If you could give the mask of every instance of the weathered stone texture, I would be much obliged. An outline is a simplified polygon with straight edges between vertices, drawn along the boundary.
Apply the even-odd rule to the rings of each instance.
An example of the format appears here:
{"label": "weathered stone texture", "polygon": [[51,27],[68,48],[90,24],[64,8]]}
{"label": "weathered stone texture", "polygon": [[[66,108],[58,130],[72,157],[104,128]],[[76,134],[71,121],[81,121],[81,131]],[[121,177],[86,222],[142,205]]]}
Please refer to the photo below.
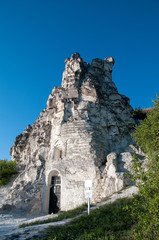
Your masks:
{"label": "weathered stone texture", "polygon": [[137,151],[134,147],[127,147],[133,142],[130,135],[135,123],[132,114],[132,108],[127,97],[119,94],[116,87],[111,78],[111,74],[114,61],[112,57],[101,59],[94,59],[91,64],[85,63],[77,52],[70,57],[66,59],[66,63],[61,87],[55,87],[49,97],[47,103],[47,108],[41,112],[39,117],[31,128],[29,125],[22,134],[18,136],[11,150],[12,159],[17,160],[20,173],[9,192],[4,201],[17,209],[27,210],[30,214],[43,212],[48,213],[50,182],[51,176],[58,173],[61,177],[61,198],[60,206],[61,210],[67,210],[75,207],[85,202],[84,189],[84,181],[91,178],[93,182],[93,202],[99,201],[103,198],[110,195],[114,192],[121,190],[126,183],[124,172],[131,171],[132,165],[132,154]]}

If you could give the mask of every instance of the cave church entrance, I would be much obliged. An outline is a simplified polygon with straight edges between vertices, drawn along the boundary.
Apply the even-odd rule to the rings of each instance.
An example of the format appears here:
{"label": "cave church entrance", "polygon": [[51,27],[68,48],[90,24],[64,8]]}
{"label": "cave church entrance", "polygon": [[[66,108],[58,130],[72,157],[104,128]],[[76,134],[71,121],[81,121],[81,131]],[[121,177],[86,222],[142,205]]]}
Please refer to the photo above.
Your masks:
{"label": "cave church entrance", "polygon": [[49,214],[53,213],[57,213],[58,212],[60,208],[61,192],[61,177],[59,176],[52,176],[51,180],[50,191],[49,207]]}

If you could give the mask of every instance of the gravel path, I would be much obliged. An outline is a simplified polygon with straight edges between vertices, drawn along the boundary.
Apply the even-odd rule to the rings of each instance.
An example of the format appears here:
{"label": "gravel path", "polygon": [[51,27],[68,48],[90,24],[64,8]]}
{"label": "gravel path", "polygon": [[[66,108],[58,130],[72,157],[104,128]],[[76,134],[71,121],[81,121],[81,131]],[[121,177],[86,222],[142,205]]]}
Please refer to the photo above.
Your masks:
{"label": "gravel path", "polygon": [[[43,230],[49,226],[52,226],[63,225],[70,222],[73,219],[68,219],[61,221],[50,223],[39,225],[31,226],[19,229],[19,225],[23,223],[28,223],[33,222],[39,220],[43,220],[57,216],[57,214],[53,215],[38,216],[34,216],[26,218],[19,215],[7,214],[0,214],[0,240],[18,239],[19,240],[33,239],[33,236],[36,235],[40,236],[38,232]],[[92,210],[98,208],[103,205],[111,203],[120,198],[125,198],[125,197],[129,198],[133,196],[133,194],[137,194],[138,190],[135,186],[126,189],[119,193],[116,193],[111,196],[108,201],[101,202],[97,204],[91,208]]]}

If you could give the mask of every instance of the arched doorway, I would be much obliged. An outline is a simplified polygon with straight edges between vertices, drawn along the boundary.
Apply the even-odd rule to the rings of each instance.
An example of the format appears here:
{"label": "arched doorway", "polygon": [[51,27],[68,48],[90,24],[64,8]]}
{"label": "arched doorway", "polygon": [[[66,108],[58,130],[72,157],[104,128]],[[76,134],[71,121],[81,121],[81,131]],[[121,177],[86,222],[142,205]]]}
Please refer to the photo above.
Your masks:
{"label": "arched doorway", "polygon": [[58,173],[54,173],[51,177],[50,182],[50,187],[49,208],[49,214],[53,213],[57,213],[58,212],[60,208],[61,192],[61,178],[59,174]]}

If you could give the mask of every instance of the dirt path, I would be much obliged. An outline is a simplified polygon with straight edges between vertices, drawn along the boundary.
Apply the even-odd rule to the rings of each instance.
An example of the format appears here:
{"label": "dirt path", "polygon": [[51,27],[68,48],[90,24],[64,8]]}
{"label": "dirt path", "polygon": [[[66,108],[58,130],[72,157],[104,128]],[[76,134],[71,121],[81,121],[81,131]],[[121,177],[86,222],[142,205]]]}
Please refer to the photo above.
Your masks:
{"label": "dirt path", "polygon": [[[58,216],[56,215],[49,215],[34,217],[36,216],[28,217],[30,218],[21,217],[21,215],[5,214],[0,214],[0,239],[3,240],[16,239],[21,240],[30,239],[34,239],[32,238],[34,235],[39,237],[40,240],[40,236],[39,231],[41,231],[47,228],[48,226],[52,226],[63,225],[70,222],[73,219],[68,219],[61,221],[50,223],[39,225],[31,226],[23,228],[19,228],[19,226],[23,223],[27,223],[34,222],[38,220],[44,220],[50,218]],[[91,210],[96,209],[103,205],[111,203],[120,198],[125,198],[125,197],[129,198],[133,196],[133,194],[136,194],[138,190],[136,187],[133,186],[129,188],[122,191],[123,192],[113,194],[110,198],[110,199],[104,202],[99,203],[92,207]]]}

